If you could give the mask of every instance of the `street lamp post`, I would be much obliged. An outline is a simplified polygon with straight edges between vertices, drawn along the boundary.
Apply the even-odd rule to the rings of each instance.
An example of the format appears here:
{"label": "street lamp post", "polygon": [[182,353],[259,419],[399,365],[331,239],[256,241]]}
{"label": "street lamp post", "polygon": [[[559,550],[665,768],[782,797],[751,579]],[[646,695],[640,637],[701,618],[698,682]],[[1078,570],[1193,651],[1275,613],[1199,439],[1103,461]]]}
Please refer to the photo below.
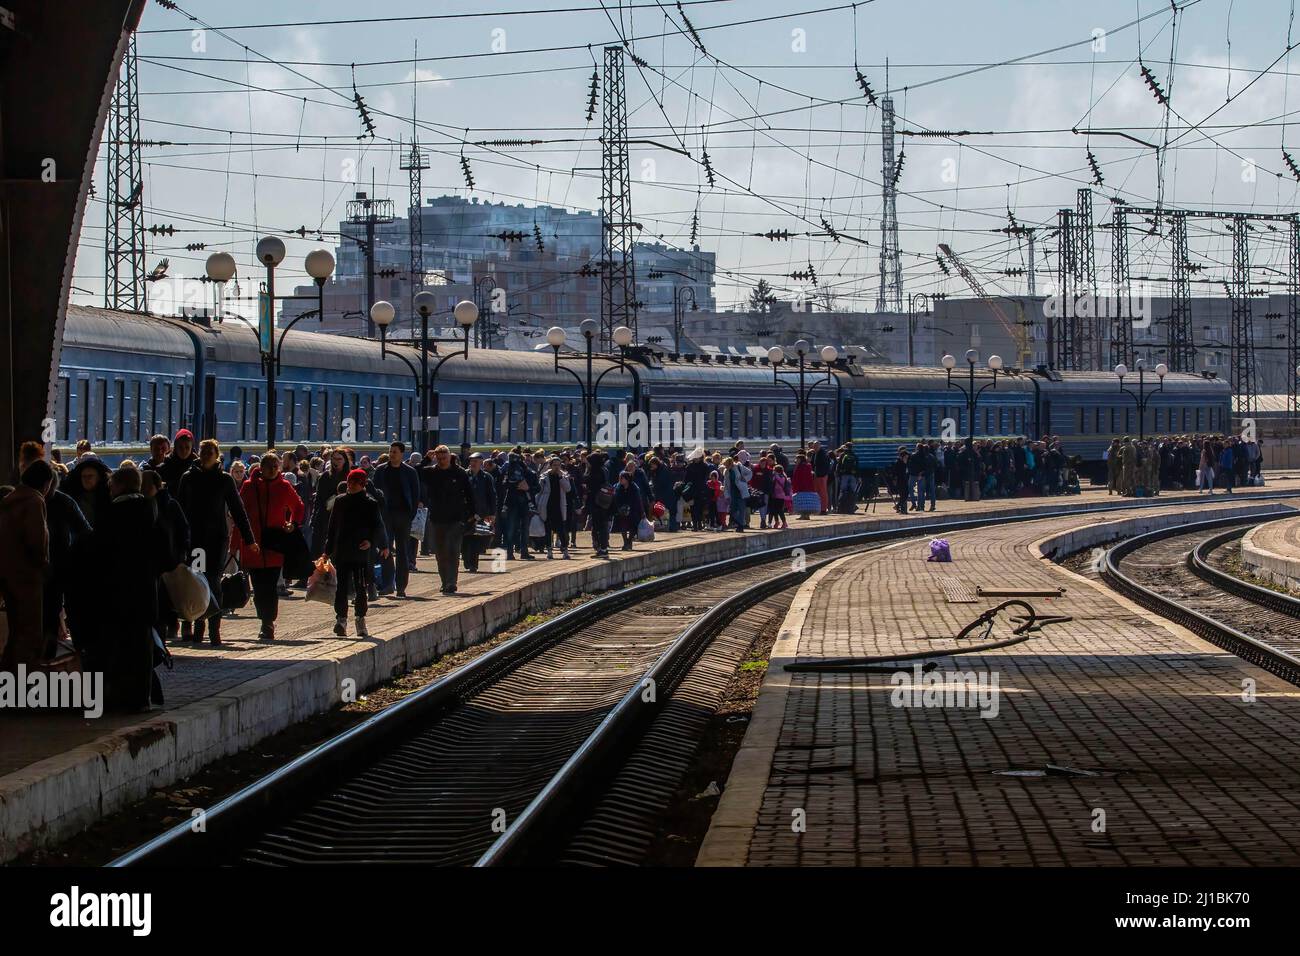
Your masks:
{"label": "street lamp post", "polygon": [[1145,437],[1144,430],[1146,410],[1150,399],[1154,394],[1163,390],[1163,380],[1168,371],[1167,366],[1163,363],[1158,364],[1155,369],[1159,382],[1158,388],[1150,392],[1146,391],[1144,378],[1145,368],[1142,360],[1137,360],[1136,365],[1139,381],[1138,389],[1136,393],[1124,386],[1124,379],[1128,372],[1127,366],[1122,363],[1115,366],[1114,371],[1119,381],[1120,391],[1134,399],[1137,405],[1138,419],[1139,442],[1143,442]]}
{"label": "street lamp post", "polygon": [[[242,316],[236,316],[253,330],[258,339],[262,366],[266,376],[267,449],[274,449],[276,444],[277,414],[276,377],[280,369],[283,344],[288,332],[302,319],[315,315],[318,321],[323,321],[324,313],[323,288],[336,266],[333,256],[327,249],[316,249],[305,256],[304,267],[317,286],[317,309],[302,313],[292,319],[276,337],[274,311],[276,302],[314,298],[310,296],[275,296],[275,269],[284,259],[286,252],[284,242],[273,235],[261,239],[256,248],[257,259],[266,267],[265,297],[258,295],[259,327],[255,328]],[[209,280],[223,285],[236,275],[235,259],[228,252],[215,252],[206,259],[205,270]]]}
{"label": "street lamp post", "polygon": [[[584,438],[589,451],[593,446],[594,406],[600,383],[606,374],[616,369],[632,374],[634,382],[634,402],[639,408],[640,380],[636,369],[627,362],[628,351],[632,345],[634,336],[632,330],[626,326],[620,326],[613,331],[613,340],[620,352],[616,355],[594,353],[594,341],[600,331],[600,322],[589,318],[580,323],[580,331],[585,341],[585,353],[563,356],[559,353],[566,343],[567,337],[564,328],[557,326],[551,327],[546,334],[547,342],[553,352],[555,371],[565,370],[574,376],[580,387],[584,411]],[[596,356],[614,363],[605,369],[593,379],[593,362]],[[585,363],[585,378],[572,369],[560,364],[567,361],[580,361]]]}
{"label": "street lamp post", "polygon": [[965,396],[968,415],[968,433],[966,444],[968,449],[973,448],[974,428],[974,419],[979,397],[985,390],[996,387],[998,376],[1003,367],[1003,360],[997,355],[991,355],[988,360],[988,366],[993,378],[976,389],[977,382],[975,376],[978,353],[973,349],[967,351],[965,357],[968,364],[968,385],[964,386],[953,380],[953,370],[956,364],[955,358],[950,354],[945,354],[940,361],[946,371],[948,388],[957,388]]}
{"label": "street lamp post", "polygon": [[[820,385],[833,383],[834,379],[829,367],[839,359],[839,350],[829,344],[820,350],[820,358],[828,367],[824,375],[811,383],[807,382],[806,357],[812,348],[808,340],[800,339],[793,344],[797,355],[797,369],[783,371],[780,367],[786,360],[785,351],[779,346],[774,346],[768,350],[767,356],[772,366],[774,383],[785,384],[794,393],[799,416],[799,427],[800,451],[806,448],[806,413],[812,392]],[[781,378],[782,374],[799,377],[797,386]]]}
{"label": "street lamp post", "polygon": [[[381,300],[374,303],[369,312],[369,318],[380,330],[381,360],[386,359],[390,353],[403,362],[411,372],[414,380],[414,388],[418,403],[423,407],[423,397],[425,393],[425,383],[427,376],[422,377],[408,358],[394,349],[391,353],[386,347],[386,332],[397,312],[390,302]],[[422,446],[421,452],[428,449]],[[422,360],[425,353],[421,350]]]}
{"label": "street lamp post", "polygon": [[[436,296],[428,290],[423,290],[414,296],[414,304],[421,317],[420,368],[418,379],[417,398],[421,407],[420,440],[420,451],[425,452],[440,443],[440,428],[436,423],[430,436],[430,421],[439,422],[439,398],[436,388],[436,377],[442,366],[448,359],[458,356],[468,359],[471,330],[478,318],[478,307],[471,301],[463,300],[454,307],[453,316],[461,331],[460,335],[447,338],[430,338],[428,332],[429,317],[436,305]],[[381,329],[381,349],[387,350],[382,341],[387,327],[395,318],[395,310],[391,303],[382,300],[371,306],[370,317]],[[440,357],[430,369],[428,357],[430,343],[436,356],[438,344],[454,345],[459,348]]]}

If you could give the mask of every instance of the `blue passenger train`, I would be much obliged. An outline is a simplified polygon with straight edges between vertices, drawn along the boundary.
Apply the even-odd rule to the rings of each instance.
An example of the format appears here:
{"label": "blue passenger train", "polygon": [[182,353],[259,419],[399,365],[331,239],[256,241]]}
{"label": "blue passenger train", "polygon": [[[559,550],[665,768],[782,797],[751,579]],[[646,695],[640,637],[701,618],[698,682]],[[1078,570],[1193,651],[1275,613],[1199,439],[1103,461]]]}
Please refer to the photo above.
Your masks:
{"label": "blue passenger train", "polygon": [[[204,323],[71,305],[68,312],[54,404],[56,444],[66,448],[87,437],[108,457],[142,454],[151,435],[188,427],[197,434],[252,449],[265,442],[265,380],[257,336],[244,322]],[[378,450],[397,437],[413,445],[420,413],[416,387],[417,352],[391,343],[386,358],[375,341],[292,330],[284,336],[277,386],[279,445],[337,443]],[[775,379],[765,358],[681,356],[637,348],[629,362],[635,375],[615,369],[602,378],[596,412],[638,411],[668,421],[701,423],[705,445],[796,445],[801,431],[794,389]],[[444,363],[437,379],[439,440],[454,446],[465,440],[477,446],[572,444],[584,438],[581,390],[573,376],[555,367],[550,349],[534,352],[471,350],[467,360],[455,356]],[[861,465],[878,468],[894,459],[897,447],[925,438],[964,437],[970,429],[964,395],[948,386],[943,369],[872,365],[842,359],[831,368],[813,361],[806,377],[812,388],[804,425],[806,437],[837,445],[851,440]],[[1137,433],[1136,404],[1109,372],[1051,372],[1042,369],[999,375],[997,386],[982,392],[973,424],[976,437],[1058,436],[1095,471],[1111,438]],[[1169,374],[1147,405],[1145,434],[1220,432],[1230,429],[1230,392],[1227,383],[1211,376]],[[598,373],[612,364],[597,358]],[[581,374],[581,363],[563,363]],[[1148,375],[1148,392],[1158,383]]]}

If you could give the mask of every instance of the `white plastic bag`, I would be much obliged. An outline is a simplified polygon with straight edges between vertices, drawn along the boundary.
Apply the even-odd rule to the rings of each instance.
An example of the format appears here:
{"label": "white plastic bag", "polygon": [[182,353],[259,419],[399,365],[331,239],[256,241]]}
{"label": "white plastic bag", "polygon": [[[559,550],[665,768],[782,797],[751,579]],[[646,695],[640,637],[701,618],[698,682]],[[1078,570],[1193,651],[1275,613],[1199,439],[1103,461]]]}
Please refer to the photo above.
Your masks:
{"label": "white plastic bag", "polygon": [[546,534],[545,523],[539,514],[535,513],[530,517],[528,536],[534,538],[544,538]]}
{"label": "white plastic bag", "polygon": [[195,573],[188,564],[182,563],[161,576],[173,609],[181,620],[191,622],[201,619],[208,613],[211,596],[209,586],[205,578]]}
{"label": "white plastic bag", "polygon": [[652,542],[655,538],[655,529],[653,524],[648,519],[642,518],[638,526],[637,535],[637,540],[641,542]]}
{"label": "white plastic bag", "polygon": [[410,530],[410,536],[417,539],[422,539],[424,535],[427,519],[428,512],[426,507],[421,505],[417,510],[412,520]]}
{"label": "white plastic bag", "polygon": [[307,601],[317,601],[333,605],[337,591],[338,581],[337,572],[331,564],[325,566],[325,571],[318,565],[309,577],[305,596]]}

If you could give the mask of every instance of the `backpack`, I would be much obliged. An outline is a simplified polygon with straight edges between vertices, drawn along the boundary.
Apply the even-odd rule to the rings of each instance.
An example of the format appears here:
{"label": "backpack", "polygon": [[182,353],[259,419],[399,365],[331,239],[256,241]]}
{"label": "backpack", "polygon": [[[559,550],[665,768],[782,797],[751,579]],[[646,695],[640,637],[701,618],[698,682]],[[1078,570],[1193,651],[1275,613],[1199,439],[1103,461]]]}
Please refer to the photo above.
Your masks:
{"label": "backpack", "polygon": [[603,510],[607,510],[613,505],[615,497],[615,491],[612,486],[604,485],[595,493],[595,503],[597,507]]}

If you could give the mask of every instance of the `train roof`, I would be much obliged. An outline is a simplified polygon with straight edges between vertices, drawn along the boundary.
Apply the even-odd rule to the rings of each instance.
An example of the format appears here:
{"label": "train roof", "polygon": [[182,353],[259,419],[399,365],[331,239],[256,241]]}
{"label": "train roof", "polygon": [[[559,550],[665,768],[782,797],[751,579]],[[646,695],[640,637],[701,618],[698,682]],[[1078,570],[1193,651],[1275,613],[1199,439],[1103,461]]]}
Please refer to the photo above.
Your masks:
{"label": "train roof", "polygon": [[173,357],[192,354],[192,343],[179,323],[159,320],[157,316],[69,304],[64,331],[63,343],[65,347],[100,348]]}
{"label": "train roof", "polygon": [[[171,318],[70,304],[64,338],[65,345],[183,358],[193,355],[189,332],[199,336],[208,360],[254,364],[260,363],[259,343],[253,330],[237,318],[210,325]],[[286,333],[282,354],[286,366],[405,377],[410,371],[397,359],[381,360],[378,341],[296,329]],[[454,359],[442,366],[439,377],[454,380],[548,385],[557,382],[551,352],[545,348],[535,351],[471,349],[469,361]],[[764,361],[689,360],[655,353],[649,366],[636,366],[643,383],[755,386],[772,386],[772,368]],[[836,370],[841,383],[848,388],[892,391],[933,390],[946,374],[939,367],[854,364],[849,370]],[[1037,370],[999,376],[998,389],[1014,393],[1032,390],[1035,379],[1046,395],[1085,390],[1094,392],[1099,385],[1118,388],[1112,371],[1069,371],[1052,373],[1052,379]],[[1227,380],[1189,374],[1169,373],[1163,380],[1166,393],[1211,392],[1231,393]],[[390,342],[390,349],[399,350],[414,364],[419,354],[407,345]],[[810,365],[809,374],[814,378],[824,373],[825,365]],[[611,384],[622,378],[616,371],[605,379]],[[609,361],[597,358],[596,368],[605,368]]]}
{"label": "train roof", "polygon": [[[1058,393],[1085,390],[1094,393],[1099,386],[1118,390],[1118,380],[1113,371],[1060,371],[1052,374],[1059,377],[1060,381],[1053,381],[1037,373],[1044,390]],[[1170,372],[1164,378],[1164,391],[1179,393],[1191,392],[1222,391],[1225,397],[1230,393],[1230,384],[1224,379],[1195,374]],[[1131,371],[1125,378],[1125,386],[1136,388],[1138,380],[1137,372]],[[1148,388],[1154,388],[1159,381],[1153,372],[1144,377]]]}

